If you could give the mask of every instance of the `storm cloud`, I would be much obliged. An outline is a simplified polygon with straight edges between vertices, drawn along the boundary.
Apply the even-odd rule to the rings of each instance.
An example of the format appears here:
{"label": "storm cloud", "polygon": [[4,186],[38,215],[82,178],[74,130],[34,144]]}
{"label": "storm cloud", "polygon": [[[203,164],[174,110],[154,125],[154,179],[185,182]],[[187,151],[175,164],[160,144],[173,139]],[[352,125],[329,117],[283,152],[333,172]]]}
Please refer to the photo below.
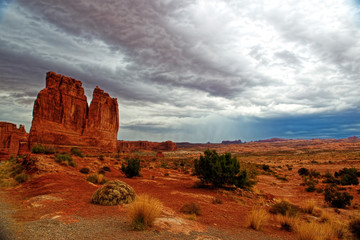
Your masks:
{"label": "storm cloud", "polygon": [[[315,1],[306,0],[302,1],[214,0],[77,0],[9,0],[0,2],[0,120],[24,124],[30,129],[32,105],[38,91],[44,87],[46,71],[54,71],[81,80],[90,101],[92,90],[97,84],[119,100],[120,124],[119,139],[160,141],[165,140],[206,142],[241,138],[247,140],[279,136],[295,138],[328,137],[341,137],[360,134],[357,117],[359,111],[360,33],[360,22],[359,7],[356,1],[345,0]],[[346,121],[339,121],[346,114]],[[328,119],[321,122],[315,119]]]}

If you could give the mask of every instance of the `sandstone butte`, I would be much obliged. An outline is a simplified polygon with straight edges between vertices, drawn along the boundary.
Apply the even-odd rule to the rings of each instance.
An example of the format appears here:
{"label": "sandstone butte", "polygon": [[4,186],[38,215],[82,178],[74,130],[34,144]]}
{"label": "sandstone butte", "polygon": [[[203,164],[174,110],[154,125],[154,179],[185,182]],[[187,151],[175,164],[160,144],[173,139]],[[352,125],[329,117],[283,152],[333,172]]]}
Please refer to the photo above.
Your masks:
{"label": "sandstone butte", "polygon": [[33,145],[38,144],[49,145],[62,148],[72,146],[97,148],[102,151],[115,152],[125,152],[137,150],[168,151],[172,151],[177,149],[176,144],[170,141],[160,143],[156,143],[144,141],[117,141],[117,134],[119,127],[118,103],[116,98],[111,98],[110,95],[98,87],[94,89],[92,101],[89,108],[81,81],[49,71],[46,76],[46,87],[40,91],[34,103],[33,118],[30,134],[26,133],[24,126],[20,125],[19,129],[13,123],[0,122],[0,158],[4,158],[15,154],[22,154],[29,151]]}

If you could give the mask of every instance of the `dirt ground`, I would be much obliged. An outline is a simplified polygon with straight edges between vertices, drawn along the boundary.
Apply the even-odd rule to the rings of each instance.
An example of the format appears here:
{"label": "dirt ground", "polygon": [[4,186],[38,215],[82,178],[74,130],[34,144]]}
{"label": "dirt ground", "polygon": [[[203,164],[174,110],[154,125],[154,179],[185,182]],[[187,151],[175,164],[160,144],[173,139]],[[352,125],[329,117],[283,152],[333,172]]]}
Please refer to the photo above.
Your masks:
{"label": "dirt ground", "polygon": [[[120,170],[124,155],[117,159],[112,156],[105,156],[103,161],[96,157],[74,157],[77,167],[60,165],[54,161],[54,156],[36,155],[39,170],[28,182],[9,188],[0,188],[1,208],[4,213],[0,220],[3,233],[10,239],[120,239],[180,239],[295,239],[297,234],[282,230],[273,215],[263,231],[253,231],[246,226],[246,217],[254,206],[270,207],[276,199],[287,199],[300,206],[306,199],[314,199],[319,207],[333,213],[335,210],[325,205],[322,193],[307,193],[301,185],[302,179],[296,172],[302,166],[324,173],[329,170],[333,172],[344,167],[360,167],[359,152],[351,142],[351,151],[342,152],[343,148],[350,149],[350,145],[333,145],[318,146],[327,152],[318,153],[313,146],[300,151],[309,151],[307,156],[301,152],[293,153],[301,150],[293,146],[279,146],[263,143],[253,146],[237,145],[232,148],[228,146],[224,147],[214,146],[219,152],[231,150],[241,160],[249,163],[266,164],[276,171],[277,175],[286,176],[287,180],[279,179],[275,175],[261,174],[257,177],[257,183],[252,191],[203,188],[194,187],[199,178],[191,175],[191,168],[175,167],[167,163],[196,158],[207,146],[192,148],[181,148],[176,152],[164,153],[165,158],[155,159],[155,153],[137,153],[142,161],[141,177],[126,178]],[[127,213],[127,206],[103,206],[95,205],[90,202],[92,195],[100,186],[86,181],[87,175],[79,172],[82,167],[88,167],[91,173],[97,172],[103,166],[109,166],[112,172],[106,172],[105,177],[109,180],[118,179],[132,186],[137,194],[147,194],[160,200],[164,206],[161,217],[157,219],[153,228],[140,232],[131,230]],[[340,211],[339,218],[348,217],[359,213],[360,199],[358,185],[347,189],[355,197],[351,207]],[[180,209],[186,202],[197,202],[201,207],[203,213],[194,220],[190,216],[180,213]],[[222,204],[213,203],[215,198],[221,199]],[[329,155],[334,157],[329,161]]]}

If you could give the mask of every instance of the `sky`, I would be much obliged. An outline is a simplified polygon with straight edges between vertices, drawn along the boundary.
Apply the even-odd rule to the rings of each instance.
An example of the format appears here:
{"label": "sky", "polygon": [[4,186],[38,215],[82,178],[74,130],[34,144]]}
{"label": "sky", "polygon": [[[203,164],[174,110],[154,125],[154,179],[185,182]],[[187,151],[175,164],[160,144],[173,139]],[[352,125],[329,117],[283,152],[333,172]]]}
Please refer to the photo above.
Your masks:
{"label": "sky", "polygon": [[31,126],[33,105],[38,92],[45,87],[46,72],[53,71],[82,81],[89,103],[95,86],[99,86],[113,97],[118,99],[120,124],[118,139],[127,140],[137,140],[189,142],[218,142],[238,139],[250,141],[275,137],[292,139],[305,138],[341,138],[360,135],[360,2],[352,0],[184,0],[0,0],[0,120],[25,125],[28,132]]}

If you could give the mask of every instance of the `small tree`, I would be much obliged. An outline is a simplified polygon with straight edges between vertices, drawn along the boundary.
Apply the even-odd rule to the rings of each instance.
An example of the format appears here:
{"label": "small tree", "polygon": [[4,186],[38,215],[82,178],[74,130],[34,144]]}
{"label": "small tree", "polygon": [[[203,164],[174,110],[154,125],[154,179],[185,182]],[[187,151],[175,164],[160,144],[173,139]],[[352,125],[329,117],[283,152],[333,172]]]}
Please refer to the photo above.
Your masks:
{"label": "small tree", "polygon": [[125,177],[131,178],[135,176],[140,176],[140,171],[141,167],[140,164],[140,160],[137,158],[132,158],[127,160],[127,164],[126,168],[125,165],[122,165],[121,169],[123,173],[127,176]]}
{"label": "small tree", "polygon": [[216,187],[220,187],[224,185],[236,185],[237,187],[241,187],[248,186],[250,182],[249,179],[248,172],[245,170],[240,171],[240,165],[236,158],[231,156],[231,153],[227,153],[220,155],[214,150],[209,150],[209,149],[204,152],[204,155],[201,155],[200,158],[195,160],[194,165],[195,174],[200,178],[202,182],[207,183],[211,183]]}

